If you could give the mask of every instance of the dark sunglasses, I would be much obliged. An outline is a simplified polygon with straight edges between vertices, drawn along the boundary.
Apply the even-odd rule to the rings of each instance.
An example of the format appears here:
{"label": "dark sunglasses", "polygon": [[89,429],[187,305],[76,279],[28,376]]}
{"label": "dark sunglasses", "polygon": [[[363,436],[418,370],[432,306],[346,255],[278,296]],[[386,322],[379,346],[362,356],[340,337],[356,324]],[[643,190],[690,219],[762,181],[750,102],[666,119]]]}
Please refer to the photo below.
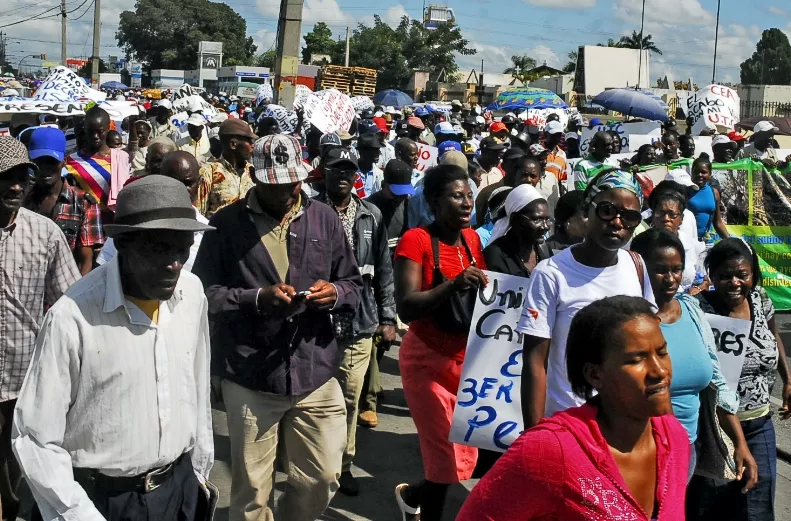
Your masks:
{"label": "dark sunglasses", "polygon": [[601,220],[607,222],[613,221],[616,217],[620,217],[621,221],[626,228],[634,228],[639,225],[642,220],[642,213],[636,210],[623,209],[606,200],[598,203],[594,202],[590,203],[594,206],[596,216]]}
{"label": "dark sunglasses", "polygon": [[329,177],[339,177],[352,179],[356,177],[357,171],[358,170],[352,169],[325,168],[325,174]]}

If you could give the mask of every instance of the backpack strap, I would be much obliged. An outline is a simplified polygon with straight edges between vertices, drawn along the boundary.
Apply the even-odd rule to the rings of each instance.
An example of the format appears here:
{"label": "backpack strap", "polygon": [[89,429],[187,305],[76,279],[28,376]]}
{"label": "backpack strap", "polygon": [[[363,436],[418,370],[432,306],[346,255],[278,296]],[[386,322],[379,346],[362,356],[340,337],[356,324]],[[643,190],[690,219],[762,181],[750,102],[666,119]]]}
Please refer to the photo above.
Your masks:
{"label": "backpack strap", "polygon": [[645,294],[645,274],[643,260],[641,256],[637,253],[630,250],[627,250],[631,257],[635,266],[643,295]]}

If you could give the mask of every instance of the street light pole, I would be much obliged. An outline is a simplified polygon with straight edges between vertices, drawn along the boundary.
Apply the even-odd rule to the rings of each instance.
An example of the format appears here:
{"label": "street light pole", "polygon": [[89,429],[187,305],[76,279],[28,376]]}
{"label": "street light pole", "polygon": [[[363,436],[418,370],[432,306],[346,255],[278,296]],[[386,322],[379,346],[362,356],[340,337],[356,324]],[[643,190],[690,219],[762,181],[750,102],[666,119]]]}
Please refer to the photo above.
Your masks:
{"label": "street light pole", "polygon": [[19,62],[17,70],[17,75],[21,76],[21,66],[25,59],[33,57],[35,57],[38,55],[27,55],[23,57]]}
{"label": "street light pole", "polygon": [[720,14],[721,0],[718,0],[716,21],[715,32],[715,37],[714,54],[713,61],[712,80],[712,84],[715,83],[716,67],[717,54],[718,40],[718,34]]}
{"label": "street light pole", "polygon": [[644,21],[646,0],[643,0],[642,4],[641,27],[639,38],[640,39],[639,48],[639,57],[638,76],[637,89],[641,89],[641,75],[642,69],[643,47]]}

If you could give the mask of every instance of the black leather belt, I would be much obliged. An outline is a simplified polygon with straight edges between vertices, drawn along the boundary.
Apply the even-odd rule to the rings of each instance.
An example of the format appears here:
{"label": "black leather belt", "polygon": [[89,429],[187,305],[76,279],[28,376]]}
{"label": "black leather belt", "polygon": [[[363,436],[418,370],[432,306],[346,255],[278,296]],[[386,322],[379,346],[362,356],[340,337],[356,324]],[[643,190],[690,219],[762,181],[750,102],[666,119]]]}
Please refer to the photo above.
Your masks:
{"label": "black leather belt", "polygon": [[131,492],[146,493],[154,490],[164,484],[173,476],[175,468],[181,458],[167,465],[136,476],[128,477],[118,477],[108,476],[95,469],[81,468],[74,468],[73,471],[75,480],[82,484],[88,484],[92,486],[105,491],[118,493]]}

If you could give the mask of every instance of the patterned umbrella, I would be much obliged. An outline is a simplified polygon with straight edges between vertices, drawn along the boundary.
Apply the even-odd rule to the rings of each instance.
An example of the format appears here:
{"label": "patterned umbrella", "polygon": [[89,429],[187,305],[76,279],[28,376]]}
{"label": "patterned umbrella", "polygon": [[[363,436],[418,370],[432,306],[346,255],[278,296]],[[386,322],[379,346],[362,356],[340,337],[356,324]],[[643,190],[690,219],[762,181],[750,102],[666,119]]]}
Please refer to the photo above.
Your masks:
{"label": "patterned umbrella", "polygon": [[501,93],[492,104],[486,108],[491,111],[500,110],[548,109],[553,108],[567,109],[568,105],[558,96],[553,92],[545,89],[531,88],[520,88],[513,90],[509,90]]}

